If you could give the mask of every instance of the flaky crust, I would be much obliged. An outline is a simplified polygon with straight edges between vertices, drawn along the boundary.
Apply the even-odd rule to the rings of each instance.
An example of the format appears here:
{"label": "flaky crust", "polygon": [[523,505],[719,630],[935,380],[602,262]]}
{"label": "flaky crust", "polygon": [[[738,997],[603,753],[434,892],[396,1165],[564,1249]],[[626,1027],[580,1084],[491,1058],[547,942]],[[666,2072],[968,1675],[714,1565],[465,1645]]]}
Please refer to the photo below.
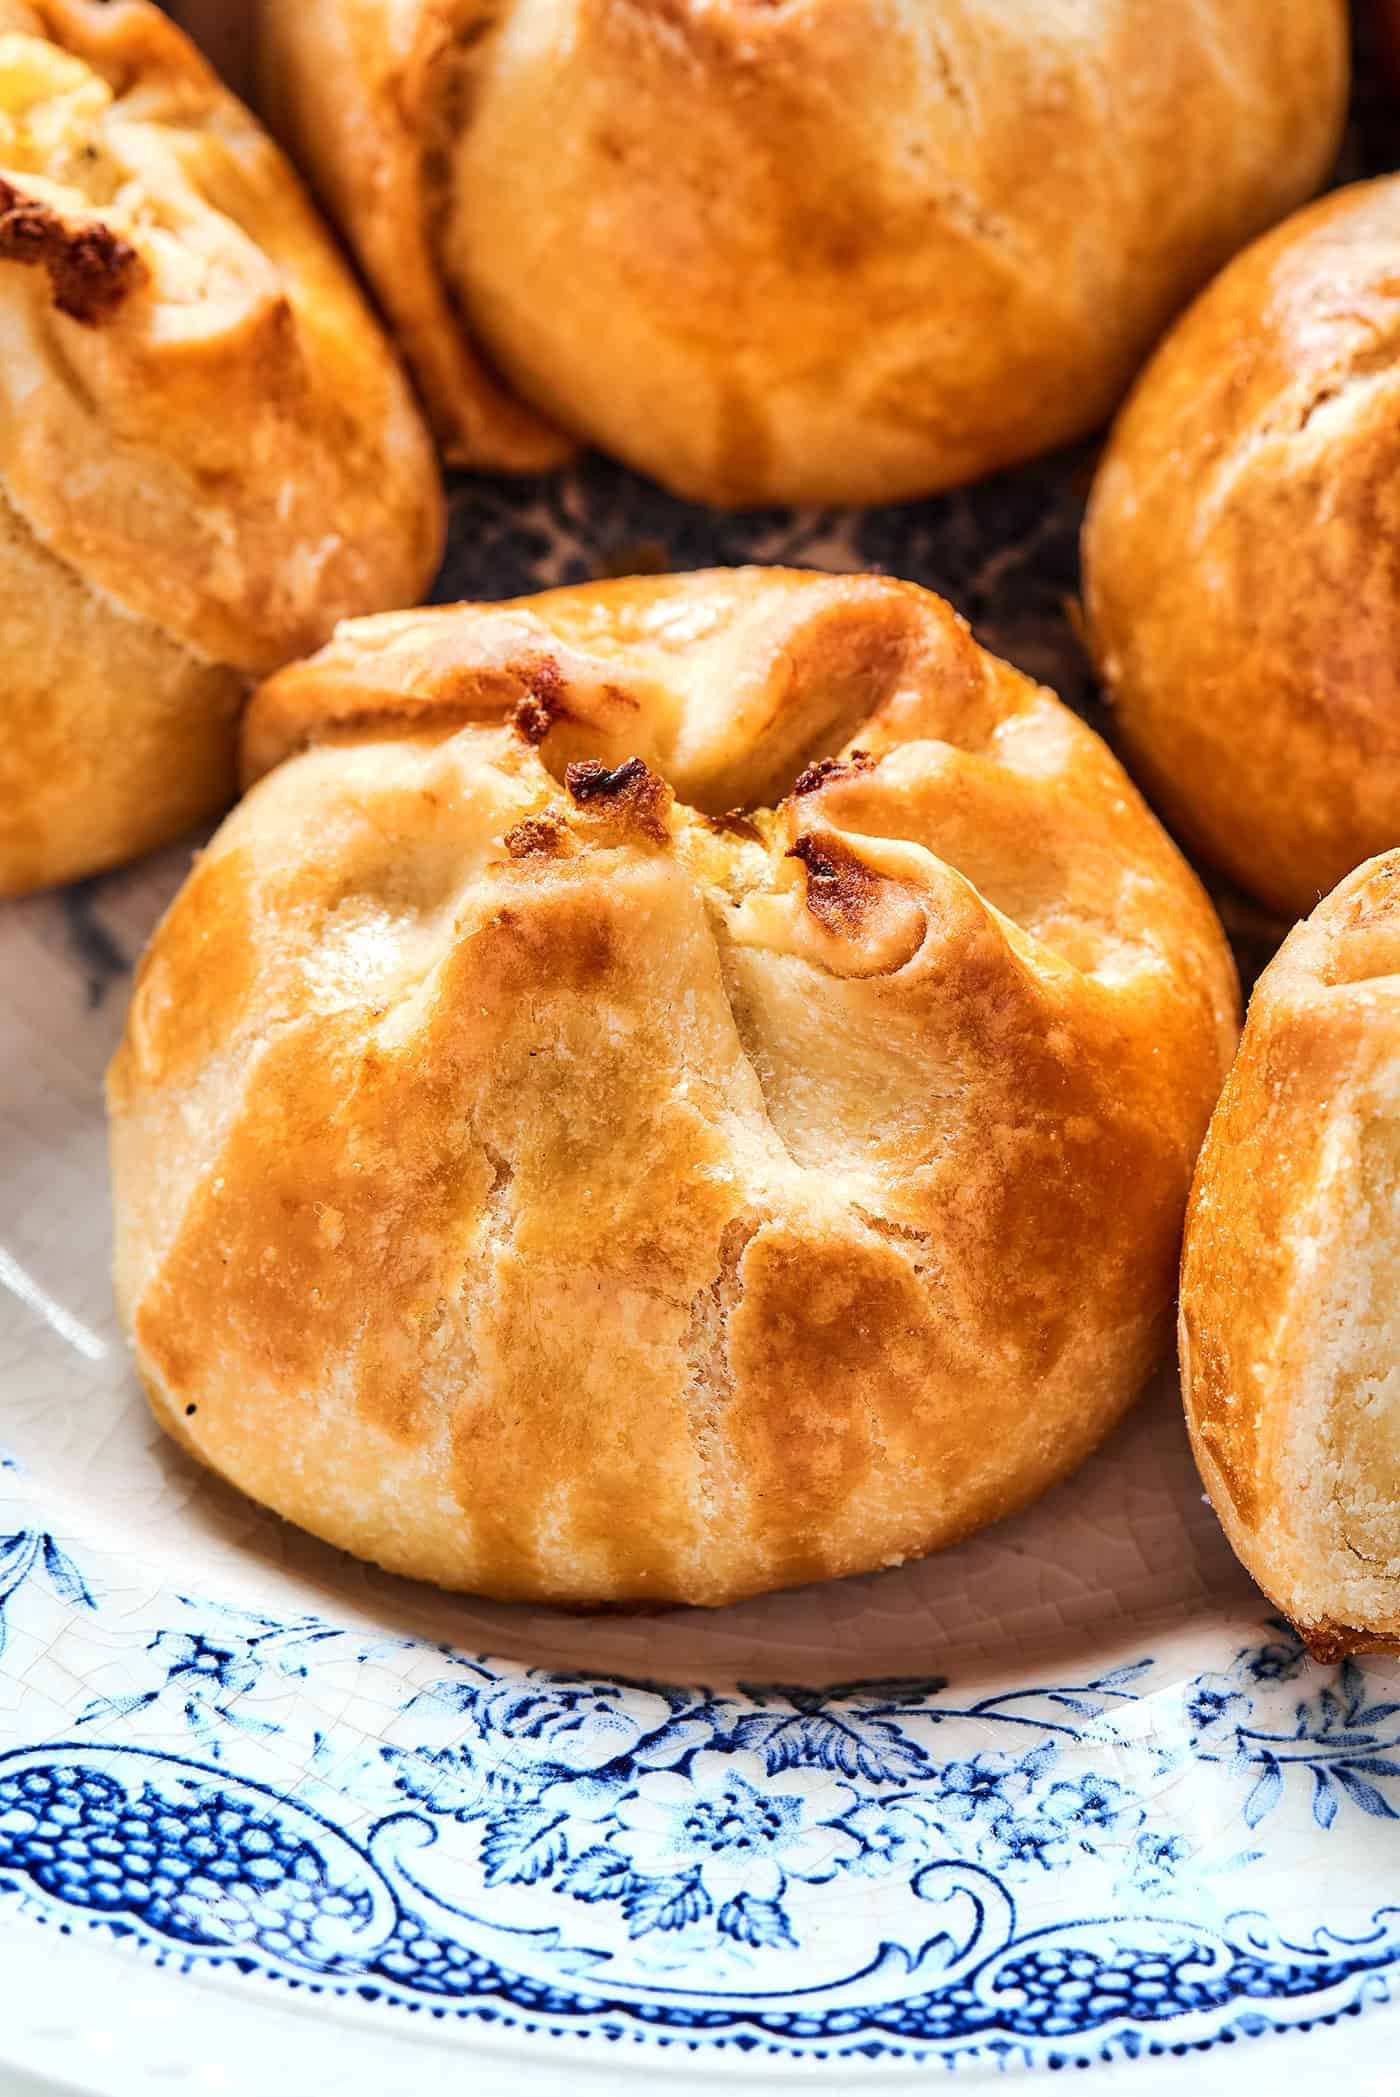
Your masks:
{"label": "flaky crust", "polygon": [[1098,473],[1084,536],[1086,602],[1095,655],[1133,767],[1180,836],[1265,902],[1290,916],[1307,911],[1348,872],[1400,836],[1400,500],[1400,177],[1389,177],[1330,195],[1263,239],[1224,271],[1158,350],[1119,421]]}
{"label": "flaky crust", "polygon": [[461,317],[437,251],[450,123],[458,108],[460,60],[492,19],[482,0],[431,0],[384,6],[377,0],[333,0],[325,6],[298,0],[298,6],[266,6],[260,21],[262,102],[275,129],[305,169],[354,248],[407,355],[449,461],[527,473],[561,463],[574,449],[569,438],[518,400],[489,368]]}
{"label": "flaky crust", "polygon": [[158,1417],[200,1458],[305,1527],[398,1571],[492,1594],[567,1602],[718,1602],[771,1586],[887,1564],[950,1540],[1036,1493],[1082,1458],[1132,1398],[1167,1333],[1182,1208],[1195,1151],[1235,1038],[1233,969],[1205,897],[1103,746],[1050,695],[981,651],[941,601],[895,581],[745,570],[602,585],[348,624],[324,654],[271,680],[249,710],[246,759],[261,779],[206,852],[148,951],[110,1081],[119,1303]]}
{"label": "flaky crust", "polygon": [[1400,1644],[1400,1266],[1395,1229],[1400,1180],[1400,851],[1360,867],[1294,931],[1256,986],[1239,1053],[1204,1144],[1188,1212],[1181,1285],[1180,1347],[1187,1416],[1201,1473],[1226,1532],[1245,1565],[1321,1657]]}
{"label": "flaky crust", "polygon": [[1345,100],[1346,30],[1343,0],[1199,0],[1188,8],[1138,0],[1013,9],[984,0],[786,0],[508,0],[304,0],[266,10],[270,105],[347,232],[404,340],[451,453],[468,464],[521,463],[493,422],[500,394],[484,391],[483,353],[541,415],[690,495],[715,502],[890,500],[966,480],[1091,428],[1109,412],[1171,314],[1236,247],[1312,193],[1334,154]]}
{"label": "flaky crust", "polygon": [[0,0],[0,651],[4,660],[4,732],[0,739],[0,893],[88,870],[139,849],[220,806],[233,784],[236,705],[253,677],[321,643],[341,616],[412,600],[429,582],[441,546],[442,504],[431,448],[401,372],[287,163],[170,21],[144,0]]}

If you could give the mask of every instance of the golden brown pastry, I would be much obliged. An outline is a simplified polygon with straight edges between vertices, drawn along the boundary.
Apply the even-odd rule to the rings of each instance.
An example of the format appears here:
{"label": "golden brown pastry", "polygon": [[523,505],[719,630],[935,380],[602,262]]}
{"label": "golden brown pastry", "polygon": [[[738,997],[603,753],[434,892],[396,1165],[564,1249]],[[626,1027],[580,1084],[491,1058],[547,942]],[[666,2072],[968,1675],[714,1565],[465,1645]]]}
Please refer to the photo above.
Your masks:
{"label": "golden brown pastry", "polygon": [[1344,0],[1079,1],[1075,6],[1007,6],[1003,0],[921,0],[883,11],[867,0],[520,0],[491,11],[478,0],[300,0],[266,9],[268,109],[344,228],[406,349],[450,457],[465,464],[531,467],[557,455],[559,430],[598,445],[687,495],[721,503],[892,500],[966,480],[1092,428],[1106,415],[1174,311],[1238,246],[1312,193],[1334,156],[1346,95]]}
{"label": "golden brown pastry", "polygon": [[234,792],[236,712],[253,678],[324,641],[339,616],[412,601],[432,576],[441,543],[441,493],[426,433],[390,351],[285,161],[173,24],[143,0],[0,0],[0,876],[0,894],[85,874],[166,840],[223,806]]}
{"label": "golden brown pastry", "polygon": [[516,602],[366,619],[262,688],[246,721],[251,794],[220,831],[150,947],[110,1082],[120,1308],[158,1417],[198,1457],[303,1526],[397,1571],[497,1595],[565,1602],[720,1602],[767,1587],[890,1564],[949,1541],[1037,1493],[1083,1458],[1128,1404],[1168,1336],[1181,1220],[1193,1159],[1235,1039],[1233,968],[1204,894],[1101,743],[1048,693],[980,650],[941,600],[895,581],[750,570],[594,585]]}
{"label": "golden brown pastry", "polygon": [[1098,473],[1084,538],[1086,600],[1094,651],[1130,763],[1179,835],[1253,894],[1291,917],[1306,911],[1360,861],[1400,840],[1400,176],[1330,195],[1263,239],[1224,271],[1162,345],[1124,409]]}
{"label": "golden brown pastry", "polygon": [[1244,1564],[1322,1658],[1359,1648],[1400,1646],[1400,851],[1360,867],[1292,933],[1256,987],[1240,1050],[1202,1152],[1189,1210],[1182,1275],[1180,1345],[1187,1413],[1201,1474],[1227,1533]]}

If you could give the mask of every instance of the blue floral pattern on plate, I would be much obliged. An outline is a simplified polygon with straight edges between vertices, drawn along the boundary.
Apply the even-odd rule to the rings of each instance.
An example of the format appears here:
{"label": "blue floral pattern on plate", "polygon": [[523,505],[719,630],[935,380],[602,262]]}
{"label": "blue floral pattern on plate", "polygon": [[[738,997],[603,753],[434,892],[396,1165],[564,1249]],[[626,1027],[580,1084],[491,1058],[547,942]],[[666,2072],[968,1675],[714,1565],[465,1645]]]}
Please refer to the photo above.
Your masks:
{"label": "blue floral pattern on plate", "polygon": [[[32,1912],[133,1936],[159,1953],[408,2006],[573,2029],[817,2053],[903,2054],[1043,2066],[1171,2049],[1346,2012],[1382,1992],[1400,1951],[1400,1912],[1292,1942],[1269,1918],[1263,1822],[1304,1814],[1322,1840],[1358,1817],[1386,1825],[1400,1814],[1400,1704],[1375,1694],[1360,1664],[1313,1668],[1287,1626],[1273,1621],[1224,1668],[1175,1683],[1147,1656],[1092,1679],[963,1698],[943,1679],[704,1689],[550,1672],[397,1638],[367,1638],[308,1615],[289,1620],[158,1594],[145,1621],[67,1543],[29,1524],[0,1537],[0,1637],[38,1648],[89,1649],[91,1684],[116,1670],[121,1689],[81,1698],[54,1738],[0,1754],[0,1891]],[[372,1688],[379,1727],[326,1726],[323,1687],[335,1676]],[[18,1512],[27,1486],[12,1467],[0,1487]]]}
{"label": "blue floral pattern on plate", "polygon": [[[935,1678],[704,1687],[557,1671],[178,1591],[93,1537],[72,1538],[21,1471],[0,1462],[0,1683],[25,1685],[0,1714],[0,1906],[45,1922],[108,1933],[169,1964],[352,1996],[363,2003],[549,2031],[790,2055],[929,2058],[951,2067],[1054,2068],[1190,2048],[1351,2015],[1388,1995],[1400,1950],[1400,1909],[1382,1903],[1400,1840],[1400,1705],[1384,1692],[1385,1666],[1313,1667],[1285,1624],[1258,1622],[1184,1666],[1169,1650],[1137,1650],[1071,1678],[991,1690]],[[439,598],[505,596],[608,572],[753,560],[899,572],[948,593],[987,643],[1042,678],[1103,727],[1071,616],[1087,452],[929,502],[867,513],[704,514],[599,461],[534,484],[461,480]],[[32,919],[39,948],[65,970],[98,1025],[114,1012],[137,942],[111,901],[135,875],[71,888]],[[1348,145],[1350,174],[1391,161],[1391,115],[1379,101]]]}

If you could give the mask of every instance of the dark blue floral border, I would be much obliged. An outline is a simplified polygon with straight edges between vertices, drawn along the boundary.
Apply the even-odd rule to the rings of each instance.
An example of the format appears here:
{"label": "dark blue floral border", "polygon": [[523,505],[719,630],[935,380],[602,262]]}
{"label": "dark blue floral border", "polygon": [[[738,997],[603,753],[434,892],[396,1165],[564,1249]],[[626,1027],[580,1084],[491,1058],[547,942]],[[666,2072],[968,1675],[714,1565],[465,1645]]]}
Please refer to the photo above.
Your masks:
{"label": "dark blue floral border", "polygon": [[[712,1690],[552,1673],[391,1640],[367,1643],[312,1616],[287,1622],[176,1597],[184,1622],[137,1629],[121,1614],[102,1623],[104,1655],[121,1647],[121,1691],[87,1698],[63,1737],[0,1753],[0,1891],[47,1918],[106,1927],[158,1954],[433,2013],[507,2019],[533,2028],[815,2054],[924,2056],[1053,2066],[1192,2047],[1334,2017],[1385,1997],[1400,1948],[1400,1911],[1381,1908],[1357,1937],[1316,1926],[1298,1942],[1260,1910],[1202,1911],[1203,1865],[1247,1888],[1272,1816],[1306,1810],[1315,1843],[1368,1823],[1389,1835],[1400,1805],[1400,1704],[1376,1694],[1358,1663],[1317,1670],[1282,1622],[1237,1651],[1230,1666],[1172,1686],[1148,1658],[1089,1681],[959,1700],[942,1679]],[[0,1649],[32,1603],[25,1636],[50,1640],[104,1614],[101,1585],[54,1536],[29,1526],[0,1537]],[[354,1752],[296,1710],[326,1666],[383,1664],[386,1656],[419,1664],[389,1736]],[[822,1974],[806,1940],[837,1892],[873,1882],[919,1925],[912,1936],[851,1931],[841,1972]],[[1205,1860],[1165,1806],[1182,1777],[1207,1779],[1238,1840],[1232,1855]],[[329,1805],[258,1779],[248,1757],[275,1740],[285,1766],[304,1754]],[[677,1948],[685,1980],[608,1979],[651,1945]],[[497,1949],[510,1935],[554,1938],[552,1973],[524,1970]],[[1082,1887],[1109,1872],[1115,1904],[1077,1910]],[[522,1933],[505,1909],[526,1888],[531,1922]],[[1051,1922],[1036,1901],[1049,1883],[1064,1889]],[[1172,1723],[1139,1723],[1169,1694]],[[793,1969],[812,1972],[809,2005]]]}

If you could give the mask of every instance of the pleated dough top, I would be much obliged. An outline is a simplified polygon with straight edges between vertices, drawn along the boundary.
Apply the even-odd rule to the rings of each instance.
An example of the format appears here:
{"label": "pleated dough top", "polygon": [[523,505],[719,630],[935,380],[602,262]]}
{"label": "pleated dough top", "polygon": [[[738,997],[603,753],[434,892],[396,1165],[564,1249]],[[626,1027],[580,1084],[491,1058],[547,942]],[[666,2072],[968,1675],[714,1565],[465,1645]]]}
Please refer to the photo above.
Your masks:
{"label": "pleated dough top", "polygon": [[1103,745],[1048,693],[982,651],[940,599],[887,579],[748,570],[622,582],[351,623],[319,657],[274,677],[251,705],[244,745],[253,790],[215,839],[150,947],[111,1080],[121,1306],[158,1413],[194,1453],[299,1523],[400,1571],[491,1593],[568,1601],[718,1601],[773,1585],[887,1564],[951,1539],[1039,1491],[1088,1451],[1134,1395],[1168,1334],[1180,1224],[1193,1159],[1234,1042],[1235,985],[1224,938],[1199,887]]}

